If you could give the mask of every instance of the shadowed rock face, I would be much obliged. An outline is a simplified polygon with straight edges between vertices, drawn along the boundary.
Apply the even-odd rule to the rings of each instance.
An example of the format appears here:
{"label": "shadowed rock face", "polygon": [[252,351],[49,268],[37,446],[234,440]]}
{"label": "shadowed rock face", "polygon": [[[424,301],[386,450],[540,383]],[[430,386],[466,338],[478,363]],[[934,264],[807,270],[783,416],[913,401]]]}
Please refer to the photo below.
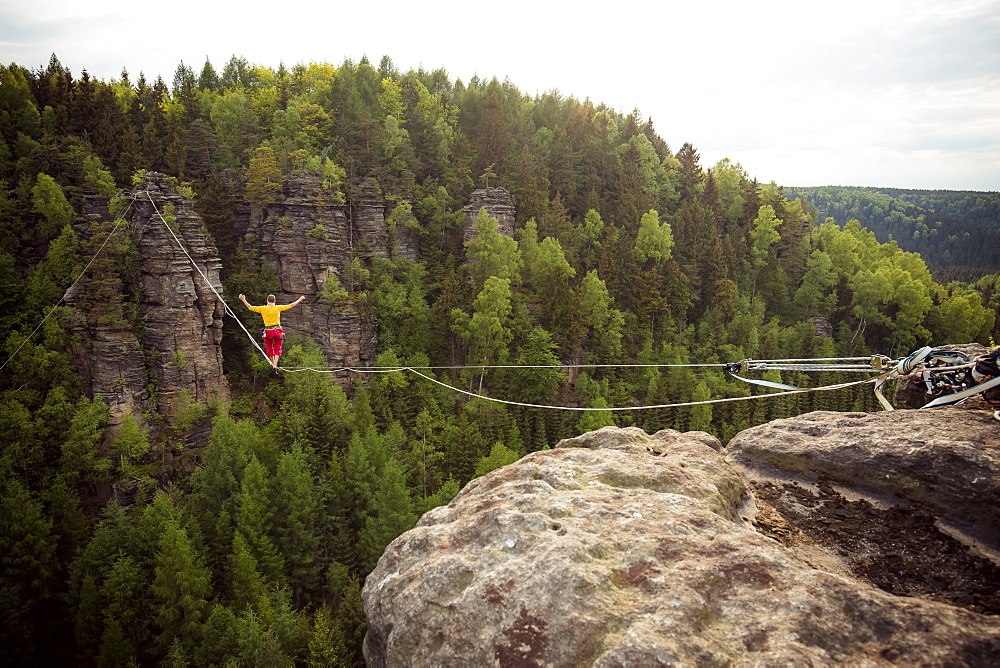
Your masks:
{"label": "shadowed rock face", "polygon": [[665,431],[650,436],[641,430],[607,428],[565,441],[553,450],[537,452],[468,484],[450,505],[426,513],[415,528],[393,541],[366,582],[363,597],[369,625],[364,654],[369,665],[479,666],[484,665],[793,665],[868,664],[979,665],[1000,651],[1000,620],[934,601],[893,596],[859,580],[815,568],[743,520],[753,516],[753,504],[747,487],[708,434]]}
{"label": "shadowed rock face", "polygon": [[473,191],[470,196],[470,203],[463,208],[466,214],[466,223],[463,241],[467,244],[476,238],[474,227],[480,210],[485,208],[490,216],[497,219],[499,232],[507,236],[513,236],[515,227],[515,219],[516,211],[510,191],[502,187],[488,187]]}

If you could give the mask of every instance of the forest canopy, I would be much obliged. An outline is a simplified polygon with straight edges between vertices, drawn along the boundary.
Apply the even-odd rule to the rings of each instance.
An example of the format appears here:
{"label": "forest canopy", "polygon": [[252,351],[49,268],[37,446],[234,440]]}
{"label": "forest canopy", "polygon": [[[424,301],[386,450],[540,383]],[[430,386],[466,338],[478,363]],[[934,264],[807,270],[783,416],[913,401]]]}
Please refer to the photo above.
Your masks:
{"label": "forest canopy", "polygon": [[[236,204],[266,209],[294,175],[312,175],[345,208],[357,201],[363,180],[375,178],[388,197],[387,224],[419,238],[418,257],[352,257],[318,297],[351,304],[377,321],[378,366],[483,366],[451,372],[448,382],[515,401],[602,409],[750,396],[752,390],[712,368],[654,366],[758,359],[907,354],[921,345],[996,341],[999,292],[996,195],[783,188],[758,182],[730,159],[706,167],[692,144],[671,148],[647,117],[551,92],[529,97],[508,80],[452,80],[444,70],[399,72],[390,58],[268,67],[234,56],[223,67],[179,65],[170,83],[124,73],[109,81],[74,75],[54,55],[46,68],[0,67],[0,336],[4,348],[0,408],[0,603],[7,612],[0,643],[16,663],[55,661],[88,665],[274,663],[359,666],[365,625],[359,588],[387,544],[431,508],[448,502],[467,481],[567,437],[607,425],[710,431],[724,441],[754,424],[811,410],[878,410],[869,387],[693,407],[573,413],[494,404],[393,372],[343,386],[320,374],[274,374],[239,336],[227,334],[222,345],[234,400],[228,405],[179,400],[174,422],[155,415],[128,416],[111,431],[108,405],[90,395],[60,299],[83,272],[102,298],[100,317],[142,334],[137,291],[121,290],[139,260],[128,239],[81,215],[87,198],[101,198],[119,215],[137,176],[153,169],[174,178],[204,221],[221,255],[225,295],[275,291],[274,271],[231,228]],[[506,235],[484,209],[475,222],[475,240],[464,244],[465,206],[473,189],[500,186],[510,191],[517,212],[514,233]],[[286,342],[285,363],[306,368],[327,363],[315,341],[298,334]],[[166,453],[188,450],[200,447],[195,472],[183,476],[167,464]],[[806,385],[834,382],[836,376],[769,372],[767,380]],[[569,364],[649,366],[565,370]],[[533,365],[532,370],[485,369],[504,364]]]}

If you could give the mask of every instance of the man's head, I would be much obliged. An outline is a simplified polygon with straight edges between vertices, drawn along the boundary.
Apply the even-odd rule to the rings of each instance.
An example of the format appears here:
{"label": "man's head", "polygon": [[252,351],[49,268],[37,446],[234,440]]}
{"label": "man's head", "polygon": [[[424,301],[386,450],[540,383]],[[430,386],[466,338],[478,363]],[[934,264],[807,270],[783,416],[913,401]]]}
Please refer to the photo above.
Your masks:
{"label": "man's head", "polygon": [[276,299],[275,295],[271,294],[267,295],[267,300],[268,304],[274,304],[276,300]]}

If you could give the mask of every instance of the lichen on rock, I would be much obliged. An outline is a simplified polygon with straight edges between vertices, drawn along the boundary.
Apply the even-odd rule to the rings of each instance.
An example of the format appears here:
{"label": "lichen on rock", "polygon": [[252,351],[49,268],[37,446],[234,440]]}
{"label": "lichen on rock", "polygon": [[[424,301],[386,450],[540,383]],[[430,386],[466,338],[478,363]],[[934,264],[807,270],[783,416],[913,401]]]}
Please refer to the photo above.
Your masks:
{"label": "lichen on rock", "polygon": [[362,595],[369,624],[364,653],[369,665],[792,665],[868,664],[881,662],[975,665],[1000,649],[1000,621],[936,601],[894,596],[855,578],[817,569],[743,519],[752,515],[752,501],[740,476],[704,434],[665,431],[650,435],[638,429],[607,428],[564,441],[552,450],[536,452],[469,483],[449,505],[427,512],[415,527],[392,542],[367,580]]}

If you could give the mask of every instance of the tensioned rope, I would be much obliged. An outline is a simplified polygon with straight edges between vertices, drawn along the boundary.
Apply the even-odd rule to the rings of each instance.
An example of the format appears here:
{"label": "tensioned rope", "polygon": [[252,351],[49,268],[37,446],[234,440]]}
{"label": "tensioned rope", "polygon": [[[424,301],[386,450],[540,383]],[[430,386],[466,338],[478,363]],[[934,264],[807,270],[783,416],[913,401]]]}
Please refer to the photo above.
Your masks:
{"label": "tensioned rope", "polygon": [[[322,373],[351,372],[365,374],[408,372],[460,394],[497,403],[533,408],[575,411],[624,411],[658,409],[713,404],[841,389],[863,384],[874,383],[876,396],[886,410],[893,410],[881,393],[881,388],[887,381],[911,374],[922,359],[933,354],[953,364],[938,368],[938,372],[965,369],[971,365],[958,358],[951,359],[945,351],[938,351],[925,347],[906,358],[894,360],[882,355],[863,357],[778,359],[772,360],[747,360],[734,364],[704,363],[680,364],[570,364],[548,365],[481,365],[370,367],[291,367],[278,369],[288,373],[307,371]],[[731,377],[745,382],[778,390],[764,394],[665,404],[619,407],[580,407],[537,404],[500,399],[462,389],[439,380],[420,371],[476,369],[646,368],[674,368],[679,367],[722,367]],[[749,370],[856,372],[870,373],[878,372],[878,376],[862,380],[808,388],[801,388],[778,382],[740,377],[736,372],[744,373]],[[184,245],[167,223],[147,190],[145,193],[154,211],[187,258],[224,307],[226,312],[235,319],[250,341],[266,359],[267,355],[188,252]],[[991,381],[935,400],[929,406],[955,402],[1000,383],[999,375]]]}
{"label": "tensioned rope", "polygon": [[532,408],[555,409],[574,411],[620,411],[660,409],[730,402],[819,391],[839,389],[860,384],[874,382],[875,378],[814,388],[797,388],[793,390],[771,393],[764,395],[754,395],[688,402],[682,402],[666,404],[620,407],[608,407],[604,408],[559,406],[534,404],[499,399],[467,391],[450,385],[422,373],[410,367],[404,367],[400,370],[407,370],[427,380],[459,393],[472,397],[505,404]]}
{"label": "tensioned rope", "polygon": [[0,366],[0,371],[14,358],[27,343],[39,330],[65,299],[66,295],[83,277],[103,250],[125,220],[125,217],[132,206],[133,201],[115,222],[115,226],[84,268],[70,286],[64,291],[62,296],[42,319],[34,329],[21,343],[15,350]]}

